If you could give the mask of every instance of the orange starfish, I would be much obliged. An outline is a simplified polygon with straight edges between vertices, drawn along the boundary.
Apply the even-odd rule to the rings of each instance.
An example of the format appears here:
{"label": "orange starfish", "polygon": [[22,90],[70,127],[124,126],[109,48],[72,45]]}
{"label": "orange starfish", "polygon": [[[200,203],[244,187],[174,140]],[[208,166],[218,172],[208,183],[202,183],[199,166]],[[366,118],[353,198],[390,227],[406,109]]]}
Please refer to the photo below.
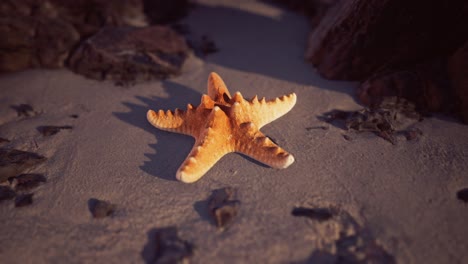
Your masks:
{"label": "orange starfish", "polygon": [[208,77],[208,95],[202,95],[201,102],[197,108],[188,103],[186,111],[177,109],[173,112],[160,110],[156,112],[150,109],[147,113],[147,119],[154,126],[159,129],[193,136],[196,140],[194,146],[186,159],[176,173],[176,178],[182,182],[189,183],[197,181],[223,156],[231,152],[239,152],[274,168],[285,168],[294,162],[294,157],[276,144],[261,132],[258,130],[263,126],[282,116],[291,110],[296,102],[296,94],[294,93],[268,101],[263,98],[259,101],[256,95],[252,100],[245,100],[238,91],[232,98],[225,84],[219,75],[213,72]]}

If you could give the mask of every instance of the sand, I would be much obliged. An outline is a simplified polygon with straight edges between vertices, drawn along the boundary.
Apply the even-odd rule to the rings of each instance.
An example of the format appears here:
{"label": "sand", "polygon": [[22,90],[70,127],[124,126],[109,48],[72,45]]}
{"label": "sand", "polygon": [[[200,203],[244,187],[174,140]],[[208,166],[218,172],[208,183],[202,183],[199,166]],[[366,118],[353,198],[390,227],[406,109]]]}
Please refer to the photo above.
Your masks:
{"label": "sand", "polygon": [[[203,1],[185,20],[194,38],[205,34],[215,41],[220,51],[203,58],[191,56],[184,66],[182,75],[173,79],[139,84],[129,87],[116,86],[112,83],[90,80],[66,70],[32,70],[0,76],[0,137],[11,140],[2,146],[35,152],[47,157],[47,161],[28,172],[45,174],[47,182],[34,189],[33,204],[15,209],[13,201],[0,201],[0,263],[145,263],[154,259],[154,232],[160,228],[175,226],[181,239],[195,245],[191,263],[334,263],[340,258],[345,261],[364,259],[378,263],[468,263],[468,205],[457,198],[456,192],[468,186],[468,127],[442,115],[436,115],[415,124],[424,134],[411,142],[399,136],[396,146],[372,134],[348,141],[343,138],[346,131],[318,120],[317,116],[333,109],[352,110],[361,109],[354,99],[355,83],[323,80],[303,58],[308,28],[306,18],[263,2],[240,1],[236,6],[227,1]],[[157,130],[146,121],[145,114],[148,109],[164,109],[185,108],[187,103],[197,104],[206,89],[206,79],[213,70],[223,77],[231,92],[239,91],[247,98],[257,95],[269,99],[293,92],[298,96],[297,105],[285,116],[264,127],[262,131],[295,156],[296,162],[283,171],[269,168],[238,154],[224,156],[199,182],[187,184],[176,181],[175,172],[195,142],[189,137]],[[236,189],[240,207],[231,225],[223,231],[217,229],[208,212],[207,200],[213,190],[229,186]],[[117,206],[111,216],[97,219],[92,217],[89,207],[90,199],[106,200]],[[330,212],[330,218],[320,219],[292,216],[294,207],[324,208]],[[11,105],[30,104],[37,113],[30,117],[18,117]],[[38,133],[37,126],[74,126],[47,137]],[[307,129],[324,125],[329,129]]]}

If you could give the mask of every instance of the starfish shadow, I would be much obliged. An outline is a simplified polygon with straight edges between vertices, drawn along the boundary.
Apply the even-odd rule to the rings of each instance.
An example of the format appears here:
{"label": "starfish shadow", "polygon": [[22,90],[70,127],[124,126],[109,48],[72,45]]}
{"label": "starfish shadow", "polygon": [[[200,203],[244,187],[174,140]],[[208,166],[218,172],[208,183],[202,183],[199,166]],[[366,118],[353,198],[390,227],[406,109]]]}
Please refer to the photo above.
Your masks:
{"label": "starfish shadow", "polygon": [[144,162],[140,169],[153,176],[168,180],[175,180],[174,176],[178,168],[188,154],[193,145],[194,141],[192,137],[160,130],[153,127],[146,119],[146,114],[149,109],[157,110],[160,109],[170,109],[172,110],[176,108],[185,109],[188,103],[197,104],[201,95],[197,92],[185,86],[169,81],[164,81],[163,84],[164,91],[170,95],[166,98],[153,96],[149,97],[135,96],[142,104],[127,102],[122,103],[131,110],[128,112],[116,112],[112,114],[120,120],[144,130],[155,135],[157,142],[148,144],[157,153],[146,153],[143,155],[150,160]]}

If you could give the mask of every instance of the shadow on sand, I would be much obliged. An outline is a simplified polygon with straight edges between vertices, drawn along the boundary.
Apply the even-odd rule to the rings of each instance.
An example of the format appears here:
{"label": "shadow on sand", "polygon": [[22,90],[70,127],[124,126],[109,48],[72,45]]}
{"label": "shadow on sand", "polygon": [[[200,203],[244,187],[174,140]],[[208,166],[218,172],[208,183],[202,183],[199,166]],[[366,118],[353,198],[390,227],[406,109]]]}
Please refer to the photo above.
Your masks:
{"label": "shadow on sand", "polygon": [[175,172],[188,154],[194,142],[193,138],[179,134],[162,131],[152,126],[146,119],[146,114],[149,109],[157,110],[160,109],[168,109],[173,110],[177,108],[185,110],[188,103],[197,104],[200,99],[201,94],[185,86],[168,81],[164,81],[163,85],[165,92],[169,95],[167,98],[155,97],[147,97],[135,96],[142,104],[138,104],[127,102],[122,103],[131,110],[128,112],[119,112],[112,114],[120,120],[144,130],[150,133],[154,133],[157,139],[156,144],[148,144],[151,148],[156,150],[156,153],[147,153],[143,154],[150,160],[144,162],[140,169],[149,174],[167,180],[175,180]]}

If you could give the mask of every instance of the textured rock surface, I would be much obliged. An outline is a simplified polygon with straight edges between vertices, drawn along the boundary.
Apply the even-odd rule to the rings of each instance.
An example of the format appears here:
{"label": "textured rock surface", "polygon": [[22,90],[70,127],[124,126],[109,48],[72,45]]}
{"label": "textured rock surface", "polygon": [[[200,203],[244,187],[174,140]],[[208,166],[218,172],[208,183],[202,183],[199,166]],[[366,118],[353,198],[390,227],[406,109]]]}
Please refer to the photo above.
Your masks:
{"label": "textured rock surface", "polygon": [[308,48],[306,56],[317,68],[320,74],[330,79],[362,80],[379,71],[396,68],[406,65],[413,64],[422,60],[450,54],[462,43],[468,34],[467,16],[463,14],[467,11],[466,1],[458,0],[449,2],[429,1],[375,0],[368,1],[360,0],[340,1],[329,10],[318,26],[310,35]]}
{"label": "textured rock surface", "polygon": [[458,110],[465,123],[468,123],[468,41],[449,58],[448,67],[448,71],[450,78],[451,84],[453,87],[455,96],[459,101],[459,108]]}
{"label": "textured rock surface", "polygon": [[184,38],[168,27],[162,26],[154,26],[145,28],[123,27],[107,27],[83,43],[72,55],[69,62],[69,66],[73,71],[91,78],[101,80],[107,79],[116,81],[119,83],[126,84],[137,81],[166,78],[169,76],[178,74],[189,50]]}

